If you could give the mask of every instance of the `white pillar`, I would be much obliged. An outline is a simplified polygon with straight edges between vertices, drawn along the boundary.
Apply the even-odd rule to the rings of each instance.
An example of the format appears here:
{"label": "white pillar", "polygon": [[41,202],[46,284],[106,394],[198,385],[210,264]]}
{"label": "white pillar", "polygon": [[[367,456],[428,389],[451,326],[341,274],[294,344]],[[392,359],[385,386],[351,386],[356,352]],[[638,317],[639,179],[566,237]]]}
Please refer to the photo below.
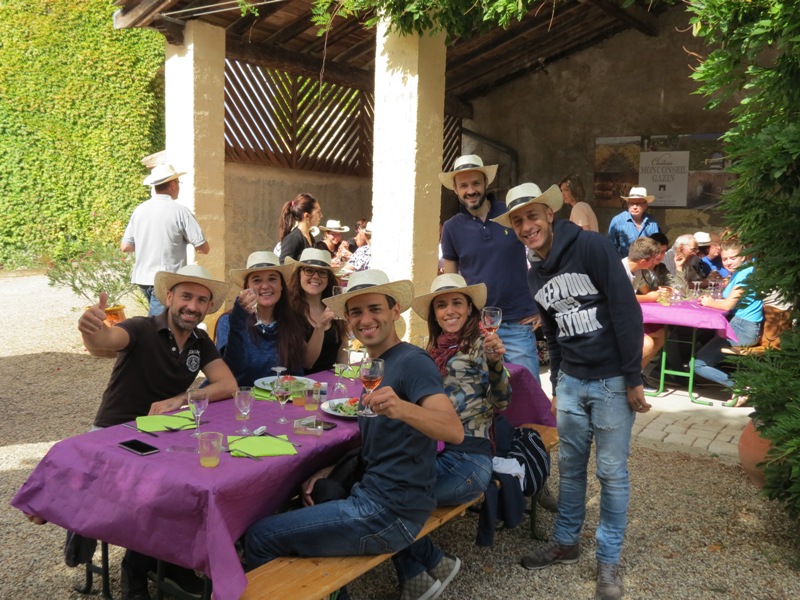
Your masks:
{"label": "white pillar", "polygon": [[[444,33],[405,36],[387,32],[387,23],[383,22],[377,27],[375,71],[375,135],[373,161],[373,245],[371,267],[386,271],[391,280],[412,279],[417,293],[428,292],[437,268],[441,186],[438,180],[442,162],[446,50]],[[422,336],[427,335],[427,327],[415,314],[404,338],[414,343]],[[413,312],[404,315],[407,321]]]}
{"label": "white pillar", "polygon": [[[200,224],[211,247],[210,255],[196,255],[195,260],[210,270],[215,277],[226,280],[225,256],[224,173],[225,168],[224,123],[224,82],[225,30],[198,20],[186,22],[183,46],[167,45],[165,70],[166,124],[166,149],[167,161],[180,171],[188,171],[182,178],[179,201],[192,209]],[[190,245],[190,262],[194,253]]]}

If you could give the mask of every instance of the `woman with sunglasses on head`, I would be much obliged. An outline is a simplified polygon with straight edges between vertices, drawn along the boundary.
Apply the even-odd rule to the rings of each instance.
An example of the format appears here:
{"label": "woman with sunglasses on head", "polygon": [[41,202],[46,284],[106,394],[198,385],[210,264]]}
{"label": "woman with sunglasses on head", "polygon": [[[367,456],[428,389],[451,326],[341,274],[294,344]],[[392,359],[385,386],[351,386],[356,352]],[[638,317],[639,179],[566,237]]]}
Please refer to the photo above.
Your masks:
{"label": "woman with sunglasses on head", "polygon": [[303,375],[305,338],[303,322],[291,305],[285,278],[295,269],[292,265],[280,265],[278,258],[273,252],[259,251],[250,254],[244,269],[234,269],[230,271],[230,281],[242,288],[231,311],[221,316],[216,327],[215,342],[225,361],[231,369],[239,385],[253,386],[255,380],[268,374],[273,366],[285,366],[290,374]]}
{"label": "woman with sunglasses on head", "polygon": [[304,366],[307,372],[317,372],[332,369],[334,364],[347,362],[346,348],[348,340],[345,321],[335,319],[334,313],[322,303],[322,299],[330,297],[337,282],[331,264],[331,254],[324,250],[310,248],[304,250],[297,261],[287,257],[286,263],[295,267],[289,286],[294,300],[293,304],[306,319],[305,328],[305,343]]}

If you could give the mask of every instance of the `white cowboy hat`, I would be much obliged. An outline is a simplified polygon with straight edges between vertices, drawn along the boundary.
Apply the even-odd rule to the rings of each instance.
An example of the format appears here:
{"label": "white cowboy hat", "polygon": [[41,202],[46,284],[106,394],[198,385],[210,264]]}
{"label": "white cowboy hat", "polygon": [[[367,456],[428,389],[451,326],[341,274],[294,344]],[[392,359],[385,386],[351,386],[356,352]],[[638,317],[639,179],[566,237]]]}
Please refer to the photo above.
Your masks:
{"label": "white cowboy hat", "polygon": [[656,196],[652,195],[647,195],[647,191],[645,187],[632,187],[630,191],[628,196],[621,196],[624,200],[637,199],[643,199],[649,204],[653,202]]}
{"label": "white cowboy hat", "polygon": [[331,254],[326,250],[311,248],[307,248],[302,251],[301,256],[297,260],[287,256],[285,259],[285,265],[296,265],[296,268],[307,266],[327,269],[333,274],[334,270],[331,265]]}
{"label": "white cowboy hat", "polygon": [[331,231],[337,233],[346,233],[351,229],[347,226],[342,226],[340,220],[328,220],[325,226],[319,226],[320,231]]}
{"label": "white cowboy hat", "polygon": [[277,271],[287,278],[295,268],[293,264],[289,264],[281,265],[278,257],[275,253],[267,251],[257,251],[250,254],[247,259],[246,268],[242,269],[230,269],[229,276],[232,282],[242,288],[244,288],[245,282],[249,274],[257,271]]}
{"label": "white cowboy hat", "polygon": [[459,274],[451,273],[447,273],[439,276],[434,279],[431,285],[431,292],[417,297],[412,301],[412,309],[422,318],[427,321],[429,314],[431,304],[435,297],[446,293],[457,292],[465,295],[469,297],[476,308],[480,310],[485,305],[487,292],[486,285],[482,283],[470,286],[466,282],[464,278]]}
{"label": "white cowboy hat", "polygon": [[222,307],[230,287],[229,283],[213,279],[211,273],[205,268],[199,265],[188,265],[180,268],[176,273],[164,271],[156,272],[154,283],[154,292],[159,301],[166,306],[167,293],[180,283],[195,283],[208,288],[211,294],[211,303],[207,314],[212,314]]}
{"label": "white cowboy hat", "polygon": [[699,231],[694,233],[694,237],[699,247],[707,246],[711,245],[712,241],[710,235],[705,232]]}
{"label": "white cowboy hat", "polygon": [[378,293],[392,297],[399,305],[401,314],[410,307],[414,294],[413,283],[409,280],[402,280],[394,282],[390,282],[387,275],[383,271],[375,269],[354,272],[350,277],[346,288],[342,294],[323,299],[323,303],[333,311],[337,317],[345,317],[345,306],[348,300],[360,295]]}
{"label": "white cowboy hat", "polygon": [[439,174],[439,179],[442,185],[450,190],[454,190],[454,177],[456,173],[470,171],[481,171],[486,177],[486,185],[488,186],[495,178],[498,165],[492,165],[484,166],[482,159],[477,155],[463,155],[456,159],[452,171]]}
{"label": "white cowboy hat", "polygon": [[172,165],[160,164],[154,167],[151,172],[143,181],[143,185],[150,186],[154,186],[171,181],[185,174],[187,172],[176,172]]}
{"label": "white cowboy hat", "polygon": [[507,194],[506,199],[507,212],[500,216],[490,220],[506,227],[511,227],[510,217],[512,213],[534,203],[544,204],[554,211],[558,211],[563,206],[563,196],[558,186],[552,184],[543,194],[538,185],[531,183],[524,183],[510,189]]}
{"label": "white cowboy hat", "polygon": [[368,235],[372,235],[372,222],[368,221],[366,225],[364,226],[363,231]]}

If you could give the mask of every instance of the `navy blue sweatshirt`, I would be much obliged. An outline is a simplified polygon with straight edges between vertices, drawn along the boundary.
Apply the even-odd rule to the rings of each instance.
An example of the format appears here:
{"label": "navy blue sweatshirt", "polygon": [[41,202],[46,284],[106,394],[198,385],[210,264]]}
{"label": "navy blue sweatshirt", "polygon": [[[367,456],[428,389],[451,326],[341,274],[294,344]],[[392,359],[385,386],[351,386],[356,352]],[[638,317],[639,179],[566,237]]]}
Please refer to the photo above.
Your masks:
{"label": "navy blue sweatshirt", "polygon": [[528,274],[529,287],[538,305],[550,355],[550,374],[554,395],[559,370],[575,378],[593,380],[623,375],[627,388],[642,385],[641,372],[643,325],[641,309],[615,247],[606,237],[584,230],[570,221],[559,220],[554,223],[552,247],[547,258],[533,262]]}

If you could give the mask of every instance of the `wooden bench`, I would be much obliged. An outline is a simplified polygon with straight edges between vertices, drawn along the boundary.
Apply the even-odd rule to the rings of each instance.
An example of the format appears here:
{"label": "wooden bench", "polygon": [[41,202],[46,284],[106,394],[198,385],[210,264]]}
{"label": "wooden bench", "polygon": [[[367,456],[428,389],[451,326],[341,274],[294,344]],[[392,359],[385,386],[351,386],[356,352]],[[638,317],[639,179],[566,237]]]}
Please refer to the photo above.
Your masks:
{"label": "wooden bench", "polygon": [[[310,600],[322,598],[346,585],[360,576],[391,557],[392,553],[377,555],[330,557],[281,557],[263,565],[247,573],[248,585],[240,600]],[[456,506],[436,508],[424,525],[417,539],[423,537],[455,517],[463,515],[468,507],[481,500],[482,496],[470,502]]]}
{"label": "wooden bench", "polygon": [[764,305],[763,311],[764,319],[761,336],[757,345],[749,347],[743,346],[734,346],[727,348],[722,348],[721,353],[729,355],[761,355],[768,349],[780,350],[780,334],[791,327],[791,322],[792,310],[781,310],[773,306]]}

